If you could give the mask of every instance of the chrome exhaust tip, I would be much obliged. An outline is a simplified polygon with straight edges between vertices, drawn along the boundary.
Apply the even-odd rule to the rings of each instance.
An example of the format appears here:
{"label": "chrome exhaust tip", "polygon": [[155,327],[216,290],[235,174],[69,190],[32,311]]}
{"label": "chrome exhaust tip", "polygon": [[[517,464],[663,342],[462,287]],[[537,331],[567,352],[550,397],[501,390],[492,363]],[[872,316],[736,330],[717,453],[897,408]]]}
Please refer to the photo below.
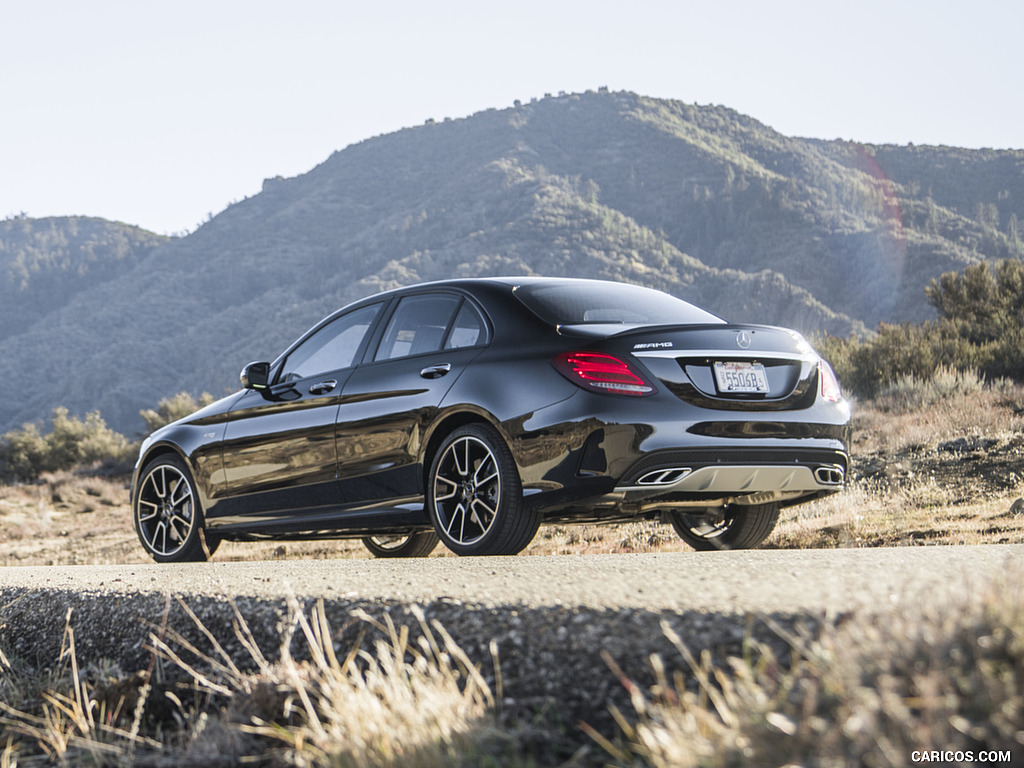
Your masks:
{"label": "chrome exhaust tip", "polygon": [[670,468],[654,470],[645,474],[636,481],[636,484],[640,486],[661,486],[673,484],[681,480],[692,472],[691,468]]}
{"label": "chrome exhaust tip", "polygon": [[815,470],[815,479],[823,485],[838,486],[843,484],[844,480],[844,470],[838,466],[833,466],[829,467],[820,467]]}

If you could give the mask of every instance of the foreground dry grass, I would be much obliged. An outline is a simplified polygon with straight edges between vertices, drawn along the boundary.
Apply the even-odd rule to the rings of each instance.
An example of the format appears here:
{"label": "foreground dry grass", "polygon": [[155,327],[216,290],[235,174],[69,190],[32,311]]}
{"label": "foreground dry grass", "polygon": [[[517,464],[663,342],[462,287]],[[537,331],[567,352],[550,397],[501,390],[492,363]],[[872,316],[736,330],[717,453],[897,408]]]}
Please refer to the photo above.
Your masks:
{"label": "foreground dry grass", "polygon": [[749,765],[875,766],[896,768],[915,763],[914,752],[950,754],[927,761],[944,765],[986,762],[1019,765],[1024,756],[1024,571],[1019,571],[954,605],[924,606],[914,612],[846,617],[840,626],[828,626],[818,637],[789,637],[795,652],[790,669],[783,668],[772,651],[762,646],[750,647],[742,659],[731,659],[728,668],[713,665],[706,654],[698,660],[666,627],[697,684],[695,689],[683,675],[659,674],[659,682],[651,692],[634,691],[635,721],[621,720],[627,744],[604,743],[618,766],[636,765],[637,759],[656,768],[688,768]]}
{"label": "foreground dry grass", "polygon": [[[752,765],[903,766],[915,750],[986,753],[992,763],[1017,764],[1024,751],[1024,573],[1018,568],[955,604],[921,607],[918,611],[847,616],[812,635],[788,636],[791,661],[784,664],[772,649],[748,638],[739,656],[716,661],[706,652],[696,655],[664,624],[664,631],[678,650],[678,658],[651,658],[656,684],[646,691],[618,672],[613,661],[594,675],[617,675],[631,695],[632,713],[615,712],[619,731],[602,733],[584,724],[593,746],[579,748],[566,760],[527,752],[522,737],[547,726],[549,746],[580,743],[550,723],[517,720],[503,712],[500,674],[492,685],[440,625],[418,614],[419,626],[396,626],[361,615],[377,642],[336,648],[320,604],[307,613],[293,605],[275,662],[258,647],[240,615],[236,617],[236,636],[251,658],[243,666],[209,635],[207,647],[197,648],[172,631],[151,638],[157,670],[173,667],[189,682],[169,684],[148,673],[125,674],[115,663],[78,656],[70,621],[60,658],[44,670],[0,654],[0,765],[189,766],[347,766],[353,768],[592,766],[675,768]],[[293,635],[303,640],[305,661],[288,652]],[[501,663],[492,645],[495,669]]]}
{"label": "foreground dry grass", "polygon": [[[339,658],[320,606],[307,615],[293,605],[291,625],[283,630],[280,660],[270,664],[239,617],[238,637],[251,652],[250,670],[244,672],[215,640],[206,651],[198,651],[172,631],[153,641],[156,665],[171,664],[191,677],[192,684],[164,684],[146,672],[125,677],[115,665],[80,660],[69,620],[60,661],[43,674],[5,658],[0,648],[0,734],[5,738],[0,765],[192,766],[277,765],[316,766],[477,766],[506,753],[516,766],[514,742],[495,725],[493,694],[483,678],[441,626],[421,620],[417,639],[411,642],[409,628],[376,624],[384,637],[371,651],[356,646]],[[295,632],[305,638],[310,659],[296,662],[288,653],[288,641]],[[199,661],[182,660],[197,651]]]}

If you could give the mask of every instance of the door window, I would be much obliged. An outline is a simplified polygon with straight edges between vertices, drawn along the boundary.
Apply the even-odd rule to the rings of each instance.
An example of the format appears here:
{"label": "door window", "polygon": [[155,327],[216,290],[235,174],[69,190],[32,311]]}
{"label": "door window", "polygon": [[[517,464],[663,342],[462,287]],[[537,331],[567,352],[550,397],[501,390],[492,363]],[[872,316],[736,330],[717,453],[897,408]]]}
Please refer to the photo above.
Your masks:
{"label": "door window", "polygon": [[284,383],[310,377],[325,372],[347,368],[353,365],[369,329],[380,310],[381,304],[375,304],[346,314],[334,320],[316,332],[289,354],[282,367],[277,382]]}
{"label": "door window", "polygon": [[411,295],[402,299],[389,322],[374,360],[379,361],[435,352],[441,349],[453,317],[461,301],[461,297],[451,294]]}

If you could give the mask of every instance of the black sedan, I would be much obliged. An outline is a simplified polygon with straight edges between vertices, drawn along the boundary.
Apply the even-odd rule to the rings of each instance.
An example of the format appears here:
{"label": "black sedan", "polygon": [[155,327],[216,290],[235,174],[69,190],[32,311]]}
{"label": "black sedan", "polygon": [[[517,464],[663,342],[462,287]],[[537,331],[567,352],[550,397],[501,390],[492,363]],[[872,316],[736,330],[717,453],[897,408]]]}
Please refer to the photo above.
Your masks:
{"label": "black sedan", "polygon": [[434,282],[375,295],[345,307],[313,327],[272,363],[251,363],[241,371],[242,390],[156,432],[143,443],[132,484],[133,524],[145,549],[159,562],[205,560],[223,540],[361,538],[377,556],[425,556],[441,541],[456,554],[518,554],[546,522],[617,522],[656,517],[668,523],[697,550],[747,548],[759,545],[773,530],[781,508],[840,491],[847,473],[850,409],[828,364],[794,331],[770,326],[734,324],[660,291],[613,282],[538,278],[486,278]]}

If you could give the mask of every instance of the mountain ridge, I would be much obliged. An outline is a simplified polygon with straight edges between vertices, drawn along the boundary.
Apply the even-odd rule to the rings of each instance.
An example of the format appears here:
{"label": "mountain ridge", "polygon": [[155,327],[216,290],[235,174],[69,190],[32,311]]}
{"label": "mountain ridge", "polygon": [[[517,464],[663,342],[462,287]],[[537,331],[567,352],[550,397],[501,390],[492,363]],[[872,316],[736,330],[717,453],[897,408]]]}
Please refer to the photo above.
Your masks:
{"label": "mountain ridge", "polygon": [[[552,98],[399,131],[350,145],[301,176],[265,180],[261,193],[231,205],[185,238],[136,237],[136,245],[116,250],[53,305],[33,295],[36,314],[22,314],[17,299],[1,308],[0,354],[33,384],[16,401],[0,403],[0,431],[45,417],[59,404],[78,414],[98,408],[113,427],[131,434],[142,428],[137,411],[179,390],[223,392],[236,385],[237,370],[250,359],[269,359],[328,311],[376,290],[451,276],[514,274],[576,275],[643,283],[667,290],[733,320],[782,324],[810,333],[863,334],[880,323],[933,317],[922,289],[931,277],[984,260],[1022,253],[1014,222],[1024,215],[1024,152],[860,145],[788,137],[726,107],[705,107],[623,93],[587,93]],[[3,232],[0,228],[0,293],[17,297],[10,268],[5,272]],[[928,170],[938,163],[953,170],[956,183]],[[138,230],[108,222],[126,243]]]}

